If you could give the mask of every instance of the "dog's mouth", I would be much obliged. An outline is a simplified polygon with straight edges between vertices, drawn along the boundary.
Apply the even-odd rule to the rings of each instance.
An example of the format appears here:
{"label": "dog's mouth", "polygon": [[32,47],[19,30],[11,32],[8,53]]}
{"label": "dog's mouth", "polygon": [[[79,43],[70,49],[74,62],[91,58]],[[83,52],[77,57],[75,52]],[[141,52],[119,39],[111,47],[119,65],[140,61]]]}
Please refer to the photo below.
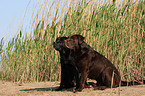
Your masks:
{"label": "dog's mouth", "polygon": [[59,51],[59,49],[56,44],[56,42],[53,42],[53,47],[57,50]]}

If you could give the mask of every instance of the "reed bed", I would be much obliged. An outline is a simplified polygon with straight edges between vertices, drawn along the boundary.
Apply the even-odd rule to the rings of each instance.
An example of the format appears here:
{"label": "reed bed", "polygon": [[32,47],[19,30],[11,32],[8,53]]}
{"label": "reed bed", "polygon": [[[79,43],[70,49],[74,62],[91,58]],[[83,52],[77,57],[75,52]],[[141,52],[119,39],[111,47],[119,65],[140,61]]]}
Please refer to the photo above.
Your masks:
{"label": "reed bed", "polygon": [[[96,0],[54,0],[53,2],[50,0],[38,0],[37,4],[37,8],[35,8],[33,13],[32,18],[27,29],[27,34],[22,35],[23,31],[21,28],[18,35],[14,37],[6,43],[2,38],[0,45],[0,58],[2,72],[0,74],[0,78],[4,80],[8,80],[21,83],[26,82],[52,81],[56,81],[60,80],[60,70],[59,53],[53,49],[53,43],[57,37],[62,36],[67,36],[71,34],[80,34],[84,36],[87,43],[97,51],[102,54],[110,60],[117,67],[120,72],[122,80],[128,80],[126,81],[135,80],[143,80],[145,76],[145,40],[145,1],[143,0]],[[6,47],[3,45],[6,44]]]}

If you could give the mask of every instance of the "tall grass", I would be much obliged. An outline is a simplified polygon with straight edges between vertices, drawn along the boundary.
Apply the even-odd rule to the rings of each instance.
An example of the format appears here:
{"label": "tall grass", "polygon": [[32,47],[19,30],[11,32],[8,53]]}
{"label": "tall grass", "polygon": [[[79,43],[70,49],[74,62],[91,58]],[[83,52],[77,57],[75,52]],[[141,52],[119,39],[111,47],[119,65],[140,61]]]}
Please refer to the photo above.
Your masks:
{"label": "tall grass", "polygon": [[[121,75],[122,80],[140,80],[144,78],[145,64],[145,11],[145,0],[139,0],[107,0],[106,2],[99,0],[61,0],[51,2],[51,0],[41,0],[42,2],[39,1],[37,10],[35,10],[37,16],[32,16],[32,20],[28,29],[31,34],[22,35],[22,30],[20,30],[17,36],[13,38],[7,43],[2,39],[0,45],[1,63],[1,67],[2,71],[1,76],[3,80],[8,80],[21,83],[25,82],[42,81],[54,81],[59,80],[60,76],[60,72],[59,55],[57,51],[55,51],[52,45],[56,38],[60,36],[67,36],[71,34],[80,34],[84,36],[86,41],[89,45],[112,61],[119,70]],[[6,48],[2,45],[7,44]]]}

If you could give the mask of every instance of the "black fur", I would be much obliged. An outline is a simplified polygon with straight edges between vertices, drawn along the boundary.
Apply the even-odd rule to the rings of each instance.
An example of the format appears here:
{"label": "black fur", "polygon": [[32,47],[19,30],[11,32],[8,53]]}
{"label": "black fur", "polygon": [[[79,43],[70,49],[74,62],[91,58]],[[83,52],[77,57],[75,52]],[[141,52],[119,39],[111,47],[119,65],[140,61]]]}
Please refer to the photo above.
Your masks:
{"label": "black fur", "polygon": [[[70,49],[69,49],[65,46],[64,41],[65,39],[66,41],[67,37],[58,37],[54,43],[53,42],[53,46],[58,52],[59,50],[60,55],[61,71],[61,82],[59,88],[55,90],[57,91],[61,90],[65,88],[66,89],[73,87],[74,87],[75,83],[75,76],[76,70],[73,65],[75,64],[73,64],[74,62],[73,57]],[[78,78],[78,73],[77,76]]]}

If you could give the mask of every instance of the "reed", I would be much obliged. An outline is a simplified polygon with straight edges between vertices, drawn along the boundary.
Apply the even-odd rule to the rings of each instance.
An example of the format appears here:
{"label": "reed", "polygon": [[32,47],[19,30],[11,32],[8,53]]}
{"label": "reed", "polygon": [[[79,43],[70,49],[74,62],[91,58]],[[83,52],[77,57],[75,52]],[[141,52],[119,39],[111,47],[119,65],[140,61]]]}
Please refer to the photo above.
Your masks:
{"label": "reed", "polygon": [[[89,0],[89,2],[86,0],[56,0],[53,2],[50,0],[38,0],[37,6],[36,10],[34,9],[35,16],[33,15],[27,30],[27,34],[22,35],[23,31],[22,28],[19,32],[18,35],[12,38],[8,43],[1,39],[0,50],[1,66],[2,72],[0,77],[4,80],[8,80],[21,83],[25,82],[54,81],[58,81],[60,77],[60,69],[59,56],[58,52],[54,50],[53,45],[52,45],[56,38],[60,36],[67,36],[71,34],[80,34],[84,36],[87,43],[97,51],[102,54],[115,64],[115,66],[119,69],[121,76],[122,80],[140,80],[144,78],[145,65],[145,49],[144,51],[145,45],[145,0],[119,0],[107,0],[106,2],[101,0]],[[6,47],[2,46],[7,43]]]}

